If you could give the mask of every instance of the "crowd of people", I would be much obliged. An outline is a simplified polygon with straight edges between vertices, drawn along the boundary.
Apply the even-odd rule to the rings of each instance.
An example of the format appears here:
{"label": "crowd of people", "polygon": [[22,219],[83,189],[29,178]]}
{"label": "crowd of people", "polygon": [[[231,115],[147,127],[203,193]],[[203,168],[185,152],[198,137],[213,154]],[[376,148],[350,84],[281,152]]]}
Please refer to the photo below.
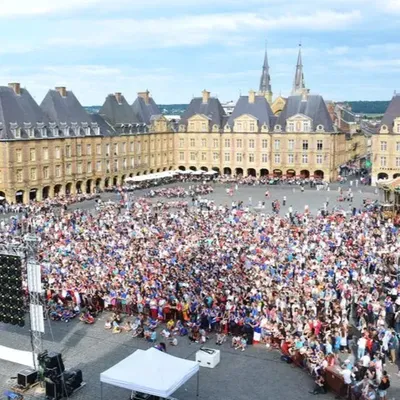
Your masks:
{"label": "crowd of people", "polygon": [[[208,201],[205,207],[181,207],[179,202],[157,203],[127,194],[118,203],[99,203],[96,210],[56,211],[51,207],[38,212],[31,212],[3,227],[3,238],[10,241],[22,240],[20,224],[40,236],[39,256],[49,309],[54,319],[69,320],[72,312],[80,315],[84,322],[107,309],[115,312],[104,326],[116,333],[126,331],[152,342],[157,342],[157,328],[163,323],[160,336],[171,345],[177,345],[180,337],[187,336],[191,342],[205,343],[212,335],[219,346],[228,340],[234,348],[243,351],[254,342],[261,342],[268,348],[280,348],[290,361],[298,363],[316,377],[316,394],[324,390],[324,370],[339,364],[347,387],[353,386],[366,399],[373,399],[372,392],[384,399],[387,377],[384,364],[397,362],[400,328],[400,292],[399,273],[400,236],[397,228],[373,210],[356,212],[351,215],[324,213],[317,216],[308,215],[306,223],[294,225],[292,219],[285,216],[254,213],[240,202],[232,206],[218,206]],[[339,355],[348,353],[344,364]],[[357,350],[354,359],[350,357],[353,349]]]}
{"label": "crowd of people", "polygon": [[151,198],[158,197],[162,197],[170,199],[171,198],[177,198],[194,197],[207,195],[213,192],[213,187],[208,184],[204,183],[199,185],[190,186],[187,188],[181,186],[165,187],[166,188],[152,189],[144,195]]}

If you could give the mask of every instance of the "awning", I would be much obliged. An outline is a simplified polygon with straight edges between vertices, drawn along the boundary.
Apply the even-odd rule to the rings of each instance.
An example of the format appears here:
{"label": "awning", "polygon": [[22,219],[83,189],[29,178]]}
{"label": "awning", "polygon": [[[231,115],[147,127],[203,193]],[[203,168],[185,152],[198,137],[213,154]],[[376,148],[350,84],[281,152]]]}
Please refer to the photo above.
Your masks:
{"label": "awning", "polygon": [[100,374],[100,382],[105,383],[123,388],[164,398],[168,398],[181,386],[199,371],[199,365],[197,362],[178,358],[162,352],[154,348],[151,348],[146,351],[138,350],[120,362],[104,372]]}
{"label": "awning", "polygon": [[133,177],[129,177],[125,179],[125,182],[128,183],[142,182],[143,181],[154,180],[172,177],[177,174],[173,171],[164,171],[166,172],[152,173],[154,174],[142,175]]}

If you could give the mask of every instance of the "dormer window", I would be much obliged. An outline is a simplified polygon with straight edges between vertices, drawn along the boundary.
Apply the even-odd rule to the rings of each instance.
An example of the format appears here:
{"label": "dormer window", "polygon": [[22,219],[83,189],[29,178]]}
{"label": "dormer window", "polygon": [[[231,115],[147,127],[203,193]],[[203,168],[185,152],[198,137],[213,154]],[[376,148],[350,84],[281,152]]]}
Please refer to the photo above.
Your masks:
{"label": "dormer window", "polygon": [[185,125],[181,124],[179,126],[179,132],[185,132]]}
{"label": "dormer window", "polygon": [[294,122],[289,122],[287,126],[287,131],[290,132],[294,132],[295,128]]}
{"label": "dormer window", "polygon": [[84,133],[86,136],[90,136],[90,128],[88,123],[87,122],[83,122],[85,123],[82,123],[82,129]]}
{"label": "dormer window", "polygon": [[277,124],[276,126],[275,124],[274,131],[277,132],[281,132],[282,130],[282,129],[281,125]]}
{"label": "dormer window", "polygon": [[80,132],[80,127],[79,127],[77,122],[72,122],[71,125],[71,127],[73,131],[75,136],[78,136]]}
{"label": "dormer window", "polygon": [[41,122],[40,124],[38,121],[37,126],[37,127],[39,131],[41,137],[47,137],[47,131],[44,123]]}
{"label": "dormer window", "polygon": [[225,132],[230,132],[231,129],[229,124],[226,124],[225,127],[224,131],[225,129]]}
{"label": "dormer window", "polygon": [[267,124],[265,123],[264,123],[261,128],[262,130],[262,132],[268,132],[269,129]]}
{"label": "dormer window", "polygon": [[31,123],[24,123],[24,129],[26,132],[29,138],[33,138],[35,137],[34,132],[34,128],[33,128]]}
{"label": "dormer window", "polygon": [[219,128],[220,127],[216,124],[214,124],[213,127],[213,132],[218,132]]}
{"label": "dormer window", "polygon": [[13,135],[16,139],[20,139],[21,137],[21,129],[18,125],[18,123],[10,123],[10,129]]}
{"label": "dormer window", "polygon": [[324,132],[324,126],[321,124],[319,124],[316,129],[317,129],[318,132]]}
{"label": "dormer window", "polygon": [[304,121],[303,124],[303,131],[306,132],[310,132],[311,128],[310,122],[308,121]]}
{"label": "dormer window", "polygon": [[93,123],[92,122],[91,127],[95,135],[98,135],[96,136],[100,135],[100,129],[97,123]]}
{"label": "dormer window", "polygon": [[193,132],[195,128],[195,126],[194,122],[190,122],[189,125],[189,131],[192,131]]}

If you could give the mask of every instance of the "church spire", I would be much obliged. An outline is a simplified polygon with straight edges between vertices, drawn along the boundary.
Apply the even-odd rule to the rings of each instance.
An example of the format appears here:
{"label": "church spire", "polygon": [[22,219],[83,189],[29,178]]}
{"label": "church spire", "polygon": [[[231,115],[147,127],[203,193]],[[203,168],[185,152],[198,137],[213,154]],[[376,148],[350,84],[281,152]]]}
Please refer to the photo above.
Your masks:
{"label": "church spire", "polygon": [[262,69],[261,79],[260,80],[259,93],[265,96],[266,96],[267,101],[271,103],[272,101],[272,95],[271,80],[269,72],[268,54],[267,51],[267,45],[266,43],[265,50],[264,61]]}
{"label": "church spire", "polygon": [[301,42],[299,45],[299,50],[297,62],[295,75],[293,87],[292,91],[292,95],[301,94],[306,90],[304,77],[303,68],[301,46]]}

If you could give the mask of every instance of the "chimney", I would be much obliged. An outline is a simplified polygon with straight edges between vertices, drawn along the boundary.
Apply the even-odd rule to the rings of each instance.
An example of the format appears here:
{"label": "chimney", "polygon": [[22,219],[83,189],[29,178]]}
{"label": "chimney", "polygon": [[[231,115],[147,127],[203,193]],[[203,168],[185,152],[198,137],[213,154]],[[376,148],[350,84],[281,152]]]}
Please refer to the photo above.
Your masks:
{"label": "chimney", "polygon": [[210,98],[210,92],[206,90],[203,90],[202,95],[202,100],[203,104],[207,104]]}
{"label": "chimney", "polygon": [[120,92],[116,92],[114,95],[116,100],[118,104],[122,104],[122,93]]}
{"label": "chimney", "polygon": [[250,104],[254,104],[255,102],[255,91],[251,90],[250,89],[249,94],[248,100]]}
{"label": "chimney", "polygon": [[308,100],[308,96],[309,92],[308,90],[303,90],[302,95],[302,101],[306,101]]}
{"label": "chimney", "polygon": [[16,95],[20,95],[20,83],[14,82],[15,83],[10,83],[7,85],[11,88],[12,88]]}
{"label": "chimney", "polygon": [[59,92],[59,93],[62,97],[66,97],[67,96],[67,92],[66,87],[60,86],[62,87],[56,87],[55,90]]}
{"label": "chimney", "polygon": [[138,92],[138,97],[140,97],[144,99],[146,105],[150,104],[149,103],[150,95],[150,93],[147,89],[145,92]]}

